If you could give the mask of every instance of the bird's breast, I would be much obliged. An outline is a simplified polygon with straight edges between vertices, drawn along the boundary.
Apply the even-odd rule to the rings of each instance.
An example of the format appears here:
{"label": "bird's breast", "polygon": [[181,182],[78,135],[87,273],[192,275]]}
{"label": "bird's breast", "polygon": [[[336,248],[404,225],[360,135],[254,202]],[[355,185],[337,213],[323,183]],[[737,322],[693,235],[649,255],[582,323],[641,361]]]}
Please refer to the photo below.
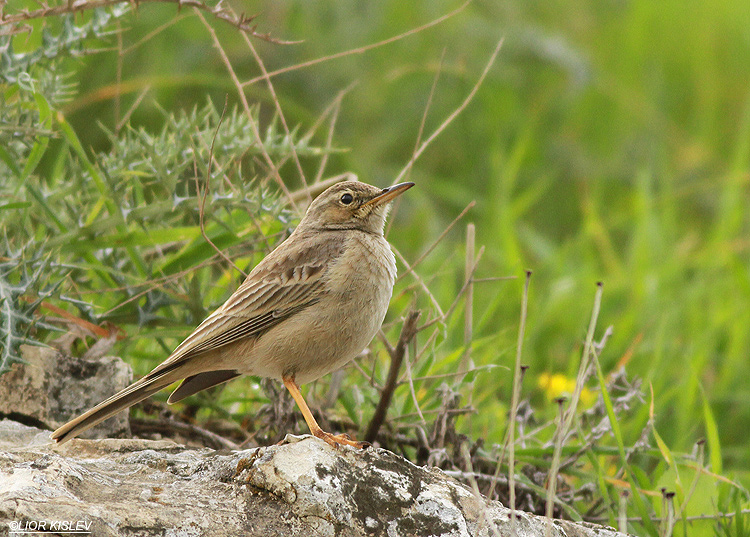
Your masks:
{"label": "bird's breast", "polygon": [[327,276],[328,284],[327,288],[333,295],[340,295],[340,299],[351,300],[355,302],[380,302],[385,294],[390,299],[396,273],[396,265],[395,258],[386,240],[381,236],[361,232],[349,235],[341,254],[331,266]]}
{"label": "bird's breast", "polygon": [[351,342],[351,346],[357,348],[349,351],[356,355],[368,344],[382,324],[388,308],[396,275],[396,267],[395,258],[387,242],[383,237],[364,233],[358,233],[350,235],[342,254],[332,266],[328,274],[327,292],[324,299],[329,305],[327,309],[333,317],[331,326],[336,326],[341,333],[340,337],[343,347]]}
{"label": "bird's breast", "polygon": [[320,318],[314,339],[319,340],[321,352],[308,356],[296,373],[299,382],[303,383],[340,368],[359,354],[371,341],[382,324],[388,309],[396,274],[395,258],[387,242],[383,237],[364,233],[354,233],[349,236],[342,254],[332,265],[328,273],[326,292],[316,309]]}
{"label": "bird's breast", "polygon": [[299,384],[309,382],[341,367],[358,355],[372,340],[384,320],[391,296],[396,274],[395,258],[387,242],[383,237],[361,232],[347,233],[341,255],[331,261],[326,271],[324,288],[317,301],[269,330],[255,343],[244,372],[271,377],[294,376]]}

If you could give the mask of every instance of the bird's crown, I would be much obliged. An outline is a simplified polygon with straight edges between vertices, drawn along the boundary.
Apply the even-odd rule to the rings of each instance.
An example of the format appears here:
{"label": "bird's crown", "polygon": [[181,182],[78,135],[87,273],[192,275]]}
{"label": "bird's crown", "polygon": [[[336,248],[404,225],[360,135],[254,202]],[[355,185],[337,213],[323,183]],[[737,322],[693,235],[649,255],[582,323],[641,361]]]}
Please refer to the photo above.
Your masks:
{"label": "bird's crown", "polygon": [[312,203],[303,219],[300,223],[300,227],[323,230],[340,229],[356,229],[368,232],[382,234],[389,206],[390,201],[411,187],[415,183],[402,183],[385,189],[376,187],[359,181],[342,181],[331,186],[317,197]]}

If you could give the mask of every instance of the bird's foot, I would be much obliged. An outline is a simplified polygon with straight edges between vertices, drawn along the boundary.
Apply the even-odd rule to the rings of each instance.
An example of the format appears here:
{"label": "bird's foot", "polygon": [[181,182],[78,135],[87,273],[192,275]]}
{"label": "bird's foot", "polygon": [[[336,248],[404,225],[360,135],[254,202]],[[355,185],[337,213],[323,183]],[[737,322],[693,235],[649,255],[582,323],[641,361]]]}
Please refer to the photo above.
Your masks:
{"label": "bird's foot", "polygon": [[337,435],[320,430],[313,432],[314,436],[320,438],[333,447],[336,448],[341,445],[351,446],[360,449],[364,449],[372,446],[367,442],[352,440],[350,436],[344,433]]}

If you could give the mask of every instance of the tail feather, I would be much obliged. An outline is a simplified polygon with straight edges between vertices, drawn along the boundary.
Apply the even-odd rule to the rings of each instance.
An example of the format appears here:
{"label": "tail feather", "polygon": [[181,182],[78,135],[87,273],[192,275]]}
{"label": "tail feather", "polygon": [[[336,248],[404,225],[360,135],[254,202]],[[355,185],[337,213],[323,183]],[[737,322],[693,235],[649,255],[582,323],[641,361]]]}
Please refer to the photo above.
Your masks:
{"label": "tail feather", "polygon": [[115,414],[145,399],[185,376],[171,371],[164,371],[154,376],[148,375],[119,392],[56,430],[51,434],[51,438],[60,444],[64,443]]}
{"label": "tail feather", "polygon": [[168,403],[172,404],[182,400],[185,398],[198,392],[231,380],[241,375],[235,370],[216,370],[202,373],[185,378],[178,388],[169,396]]}

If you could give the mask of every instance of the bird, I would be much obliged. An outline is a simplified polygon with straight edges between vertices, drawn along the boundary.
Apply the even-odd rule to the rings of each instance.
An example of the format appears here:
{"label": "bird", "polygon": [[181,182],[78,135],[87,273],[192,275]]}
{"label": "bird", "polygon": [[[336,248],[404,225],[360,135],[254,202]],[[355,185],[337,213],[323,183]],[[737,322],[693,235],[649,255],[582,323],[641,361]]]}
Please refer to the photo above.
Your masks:
{"label": "bird", "polygon": [[334,184],[314,199],[296,228],[283,242],[255,266],[235,292],[176,347],[168,358],[139,380],[54,431],[50,438],[62,444],[109,417],[129,407],[178,381],[182,381],[167,400],[171,404],[203,390],[243,375],[251,375],[281,380],[295,401],[312,434],[334,447],[342,445],[364,448],[370,444],[353,440],[346,434],[335,435],[320,429],[298,387],[340,368],[353,359],[369,344],[381,326],[388,309],[397,270],[394,255],[383,233],[391,201],[413,186],[411,181],[379,189],[364,182],[348,180]]}

